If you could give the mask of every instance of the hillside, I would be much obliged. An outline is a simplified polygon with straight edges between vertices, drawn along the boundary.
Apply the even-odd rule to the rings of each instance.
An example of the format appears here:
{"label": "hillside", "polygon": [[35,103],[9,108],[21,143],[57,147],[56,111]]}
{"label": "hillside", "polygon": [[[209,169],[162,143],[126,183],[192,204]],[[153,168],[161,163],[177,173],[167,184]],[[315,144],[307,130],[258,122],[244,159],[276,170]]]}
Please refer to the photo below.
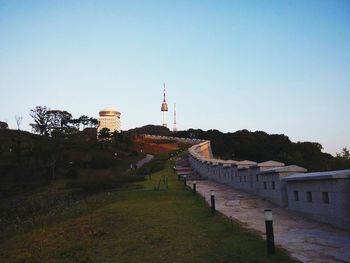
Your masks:
{"label": "hillside", "polygon": [[128,134],[126,135],[132,135],[130,136],[144,134],[157,135],[166,136],[170,136],[173,134],[168,128],[158,125],[144,125],[146,126],[139,127],[132,129],[130,129],[124,133]]}
{"label": "hillside", "polygon": [[109,177],[112,172],[121,176],[125,173],[131,163],[138,159],[142,158],[143,154],[141,154],[132,149],[132,141],[128,138],[121,138],[117,141],[112,141],[109,143],[99,142],[95,139],[92,140],[84,136],[82,132],[65,137],[51,137],[35,135],[27,132],[12,130],[0,130],[0,197],[5,197],[47,185],[58,179],[67,180],[72,184],[79,182],[96,179],[93,174],[97,171],[105,177]]}
{"label": "hillside", "polygon": [[[259,262],[293,262],[283,250],[278,249],[275,256],[267,258],[265,250],[265,243],[259,236],[244,229],[237,223],[230,221],[219,214],[213,216],[202,197],[195,195],[177,179],[172,169],[174,162],[169,157],[178,155],[180,151],[186,149],[186,145],[177,143],[174,139],[157,141],[139,136],[131,136],[124,132],[116,139],[102,141],[90,140],[81,134],[65,137],[51,138],[14,130],[0,130],[1,149],[0,174],[1,185],[0,206],[0,262],[172,262],[244,262],[253,260]],[[153,160],[137,170],[130,170],[130,165],[143,158],[147,152],[156,156]]]}
{"label": "hillside", "polygon": [[[84,137],[84,133],[80,133],[67,137],[49,137],[36,135],[26,132],[15,130],[0,130],[0,231],[4,234],[9,233],[19,227],[25,226],[51,214],[56,214],[68,208],[76,202],[80,202],[102,192],[125,187],[132,187],[137,181],[143,181],[146,175],[156,172],[164,168],[164,164],[170,152],[174,152],[179,149],[178,145],[172,142],[165,142],[158,144],[139,138],[129,137],[122,134],[117,140],[103,141]],[[143,158],[148,153],[155,155],[154,159],[138,170],[130,170],[130,166]]]}
{"label": "hillside", "polygon": [[[205,263],[214,262],[294,262],[283,249],[277,248],[275,256],[266,256],[266,242],[256,234],[245,229],[237,222],[231,221],[220,214],[211,214],[210,209],[201,196],[195,195],[177,179],[172,170],[172,163],[168,160],[165,169],[153,174],[146,181],[135,183],[131,186],[105,191],[86,198],[79,202],[74,202],[58,210],[37,217],[32,224],[18,227],[16,231],[8,235],[3,235],[0,239],[0,262],[65,262],[126,262],[143,262],[147,263],[168,262],[176,263],[189,262]],[[167,178],[168,188],[161,184],[160,190],[154,190],[163,178]]]}

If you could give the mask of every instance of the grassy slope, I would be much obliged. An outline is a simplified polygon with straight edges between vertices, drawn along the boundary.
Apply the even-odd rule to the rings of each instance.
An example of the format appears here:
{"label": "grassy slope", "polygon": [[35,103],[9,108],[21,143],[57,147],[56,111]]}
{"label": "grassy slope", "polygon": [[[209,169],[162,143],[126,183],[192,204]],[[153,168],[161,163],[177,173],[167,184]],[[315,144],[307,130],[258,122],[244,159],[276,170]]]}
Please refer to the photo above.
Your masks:
{"label": "grassy slope", "polygon": [[[41,223],[26,231],[20,230],[12,237],[0,242],[0,262],[148,262],[294,262],[279,249],[274,257],[266,257],[265,242],[257,236],[248,232],[235,223],[232,230],[231,225],[227,219],[218,214],[213,216],[210,212],[209,208],[200,196],[195,196],[178,181],[172,173],[168,162],[167,168],[163,171],[153,175],[151,180],[140,183],[138,187],[127,188],[109,193],[105,192],[92,197],[83,202],[78,203],[71,209],[53,218],[43,218]],[[153,190],[162,175],[169,176],[169,189],[157,191]]]}

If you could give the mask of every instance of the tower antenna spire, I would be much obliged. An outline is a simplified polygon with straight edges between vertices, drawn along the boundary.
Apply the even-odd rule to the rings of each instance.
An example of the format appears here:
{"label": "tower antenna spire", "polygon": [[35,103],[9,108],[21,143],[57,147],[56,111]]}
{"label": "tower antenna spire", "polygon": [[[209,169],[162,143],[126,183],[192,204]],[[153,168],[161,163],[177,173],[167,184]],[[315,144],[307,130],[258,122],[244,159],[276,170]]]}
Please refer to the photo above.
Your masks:
{"label": "tower antenna spire", "polygon": [[164,81],[163,97],[163,101],[161,106],[161,110],[163,113],[163,124],[161,124],[165,127],[167,127],[166,118],[166,114],[168,110],[168,106],[166,100],[165,82]]}
{"label": "tower antenna spire", "polygon": [[163,102],[166,102],[166,94],[165,81],[163,84],[164,89],[163,87]]}
{"label": "tower antenna spire", "polygon": [[173,128],[173,132],[176,132],[177,131],[176,122],[176,103],[174,103],[174,119]]}

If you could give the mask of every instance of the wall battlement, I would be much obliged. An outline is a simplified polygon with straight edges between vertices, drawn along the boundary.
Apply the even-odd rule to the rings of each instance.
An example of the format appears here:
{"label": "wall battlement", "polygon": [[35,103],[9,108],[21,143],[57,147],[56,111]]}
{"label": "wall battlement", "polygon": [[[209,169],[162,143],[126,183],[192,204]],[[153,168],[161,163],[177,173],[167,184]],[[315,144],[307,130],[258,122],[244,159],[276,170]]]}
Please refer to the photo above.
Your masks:
{"label": "wall battlement", "polygon": [[283,163],[271,160],[259,163],[248,160],[241,161],[231,160],[222,160],[213,158],[210,141],[206,140],[191,139],[172,137],[145,135],[146,137],[154,139],[166,139],[193,144],[188,150],[189,154],[188,156],[189,162],[192,168],[201,178],[218,182],[250,193],[261,197],[281,206],[297,212],[306,217],[342,228],[350,230],[350,170],[332,171],[313,173],[307,173],[306,169],[300,166],[292,165],[287,166]]}
{"label": "wall battlement", "polygon": [[201,147],[204,142],[200,143],[189,148],[189,161],[193,169],[199,174],[201,178],[215,181],[219,183],[225,184],[261,197],[281,206],[297,212],[309,218],[345,229],[350,230],[350,170],[331,171],[316,173],[307,173],[306,169],[302,167],[294,165],[285,166],[285,163],[277,162],[272,160],[259,163],[247,160],[241,161],[215,159],[206,154],[205,148],[210,149],[210,140],[205,142],[205,147]]}

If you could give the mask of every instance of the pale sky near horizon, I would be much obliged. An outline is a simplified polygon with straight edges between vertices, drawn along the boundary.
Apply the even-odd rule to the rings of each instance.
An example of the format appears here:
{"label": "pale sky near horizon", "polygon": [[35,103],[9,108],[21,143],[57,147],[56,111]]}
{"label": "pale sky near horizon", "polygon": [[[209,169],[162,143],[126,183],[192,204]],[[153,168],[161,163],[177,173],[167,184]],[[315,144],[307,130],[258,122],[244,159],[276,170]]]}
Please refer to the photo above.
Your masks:
{"label": "pale sky near horizon", "polygon": [[168,123],[171,128],[173,104],[177,104],[177,123],[180,130],[191,128],[214,129],[229,132],[244,129],[286,134],[293,141],[310,141],[322,143],[325,151],[334,154],[344,147],[350,147],[350,1],[325,0],[309,1],[188,1],[61,1],[0,0],[0,92],[1,96],[0,121],[7,121],[11,128],[16,128],[14,115],[23,115],[21,129],[30,130],[29,110],[38,105],[44,105],[54,109],[68,110],[75,118],[83,114],[98,118],[98,111],[110,105],[121,111],[122,126],[124,130],[148,124],[162,124],[161,109],[163,82],[167,84],[167,98],[169,106]]}

